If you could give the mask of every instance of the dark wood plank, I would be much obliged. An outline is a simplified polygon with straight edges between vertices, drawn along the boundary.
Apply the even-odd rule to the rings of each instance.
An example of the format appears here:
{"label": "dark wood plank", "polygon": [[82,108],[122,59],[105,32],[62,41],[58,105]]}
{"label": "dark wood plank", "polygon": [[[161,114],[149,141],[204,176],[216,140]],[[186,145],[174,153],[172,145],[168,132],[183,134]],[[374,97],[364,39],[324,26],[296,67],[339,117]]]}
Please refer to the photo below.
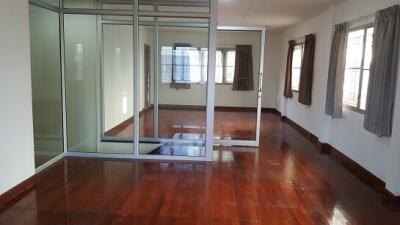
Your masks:
{"label": "dark wood plank", "polygon": [[350,171],[328,156],[317,153],[317,147],[290,125],[281,121],[280,116],[268,113],[262,115],[261,145],[258,151],[252,148],[234,147],[216,147],[214,153],[214,162],[208,163],[94,159],[88,158],[65,158],[56,165],[45,172],[32,188],[10,201],[0,209],[0,224],[14,225],[35,224],[45,225],[64,224],[73,225],[138,224],[142,225],[159,224],[192,224],[237,225],[241,224],[296,225],[326,225],[330,224],[363,225],[400,225],[400,211],[385,204],[380,193],[359,179]]}

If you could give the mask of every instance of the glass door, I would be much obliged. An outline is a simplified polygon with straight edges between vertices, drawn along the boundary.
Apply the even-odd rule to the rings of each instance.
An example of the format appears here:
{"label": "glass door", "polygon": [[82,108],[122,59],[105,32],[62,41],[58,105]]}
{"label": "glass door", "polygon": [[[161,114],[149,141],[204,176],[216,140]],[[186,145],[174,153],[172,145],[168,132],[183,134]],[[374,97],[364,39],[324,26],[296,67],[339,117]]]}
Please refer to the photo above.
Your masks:
{"label": "glass door", "polygon": [[214,136],[216,144],[231,146],[258,146],[259,141],[261,110],[262,84],[262,79],[265,33],[264,28],[240,27],[221,27],[218,31],[217,39],[216,70],[215,81],[216,85],[215,90],[215,109]]}
{"label": "glass door", "polygon": [[140,17],[139,29],[140,69],[140,131],[140,155],[146,155],[205,157],[206,109],[208,58],[208,19]]}

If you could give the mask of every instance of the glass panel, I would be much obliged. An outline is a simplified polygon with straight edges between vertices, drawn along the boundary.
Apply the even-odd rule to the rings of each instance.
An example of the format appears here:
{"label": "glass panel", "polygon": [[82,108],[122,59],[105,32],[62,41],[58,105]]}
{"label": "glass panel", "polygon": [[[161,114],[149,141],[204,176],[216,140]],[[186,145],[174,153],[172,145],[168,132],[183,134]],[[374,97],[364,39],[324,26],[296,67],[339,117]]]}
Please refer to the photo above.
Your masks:
{"label": "glass panel", "polygon": [[50,4],[54,6],[59,7],[59,3],[60,5],[59,0],[42,0],[42,1]]}
{"label": "glass panel", "polygon": [[161,46],[161,82],[164,83],[171,83],[172,75],[172,59],[173,47],[169,46]]}
{"label": "glass panel", "polygon": [[368,29],[367,30],[366,43],[365,48],[364,65],[364,69],[370,69],[372,57],[373,47],[373,38],[374,28],[370,28]]}
{"label": "glass panel", "polygon": [[[192,27],[189,18],[184,25],[182,18],[158,18],[159,28],[152,23],[144,24],[140,18],[139,40],[141,49],[142,67],[140,74],[141,88],[140,106],[142,110],[140,117],[140,154],[187,156],[204,156],[206,104],[206,90],[208,55],[208,20],[193,19],[201,23],[201,27]],[[159,60],[158,66],[154,62],[157,53]],[[159,39],[155,40],[157,29]],[[159,69],[159,74],[155,73],[157,66]],[[150,18],[143,18],[148,22]]]}
{"label": "glass panel", "polygon": [[303,51],[303,45],[296,45],[294,49],[292,62],[292,66],[295,68],[299,68],[301,67]]}
{"label": "glass panel", "polygon": [[304,45],[296,45],[294,49],[292,63],[292,90],[298,91],[299,89],[300,80],[301,62],[302,64],[303,49]]}
{"label": "glass panel", "polygon": [[299,91],[300,78],[301,68],[292,68],[292,90],[297,91]]}
{"label": "glass panel", "polygon": [[[147,139],[156,141],[154,133],[154,88],[155,76],[154,55],[155,51],[154,32],[155,32],[154,25],[154,18],[146,18],[146,21],[151,21],[151,23],[147,25],[140,25],[139,28],[139,41],[140,75],[140,109],[139,107],[140,115],[140,139],[145,140]],[[171,54],[173,48],[163,48],[161,51],[162,55],[161,57],[164,79],[171,80],[171,68],[169,63],[172,57]],[[147,153],[147,151],[152,150],[152,145],[140,145],[140,153]],[[144,22],[141,17],[140,22]],[[158,144],[154,144],[154,146],[158,146]],[[165,68],[166,65],[169,68]]]}
{"label": "glass panel", "polygon": [[344,104],[347,105],[354,107],[358,107],[358,98],[360,79],[360,74],[361,70],[359,69],[346,69],[345,72],[344,88],[343,93]]}
{"label": "glass panel", "polygon": [[218,83],[223,83],[223,54],[222,50],[217,50],[216,55],[216,67],[215,82]]}
{"label": "glass panel", "polygon": [[66,88],[67,127],[68,137],[68,151],[97,152],[97,142],[99,134],[98,126],[99,106],[98,101],[99,97],[97,91],[100,84],[100,72],[98,60],[99,52],[97,38],[97,27],[96,16],[88,15],[64,15],[65,31],[65,66]]}
{"label": "glass panel", "polygon": [[[105,9],[124,10],[133,10],[133,1],[131,0],[64,0],[64,8],[74,8],[95,9]],[[51,1],[53,0],[48,0]]]}
{"label": "glass panel", "polygon": [[[118,10],[133,10],[133,6],[132,2],[127,3],[129,4],[104,4],[102,5],[103,9]],[[133,25],[133,17],[127,16],[106,15],[103,15],[103,20],[108,21],[116,20],[117,21],[130,21]]]}
{"label": "glass panel", "polygon": [[[257,90],[259,77],[260,58],[261,40],[261,31],[221,31],[223,30],[217,32],[217,48],[226,49],[225,54],[225,69],[226,81],[231,83],[232,84],[221,85],[216,85],[215,90],[215,104],[214,137],[215,139],[226,140],[248,140],[252,141],[256,140],[257,116],[257,106],[258,94]],[[231,49],[235,49],[237,45],[251,45],[253,61],[252,60],[253,72],[253,81],[254,89],[250,90],[233,90],[232,82],[234,77],[236,54],[235,50],[228,50]]]}
{"label": "glass panel", "polygon": [[32,100],[33,112],[35,165],[37,168],[63,152],[62,106],[61,85],[59,23],[59,14],[33,5],[30,5],[30,35],[31,57]]}
{"label": "glass panel", "polygon": [[[68,151],[133,154],[133,130],[132,126],[133,116],[133,30],[132,25],[102,24],[97,15],[65,15],[65,55],[67,112],[68,146]],[[133,17],[123,19],[128,20]]]}
{"label": "glass panel", "polygon": [[131,141],[133,137],[133,98],[134,94],[133,83],[133,25],[103,24],[103,88],[104,132],[103,137],[120,137]]}
{"label": "glass panel", "polygon": [[227,51],[226,56],[226,62],[225,67],[226,65],[225,72],[225,82],[228,83],[233,83],[235,69],[236,51],[234,50],[229,50],[231,51]]}
{"label": "glass panel", "polygon": [[64,0],[64,8],[88,8],[90,9],[101,8],[100,5],[96,4],[96,0]]}
{"label": "glass panel", "polygon": [[208,13],[209,11],[210,4],[209,0],[199,0],[195,1],[187,0],[178,0],[180,1],[172,0],[139,0],[139,10],[146,11],[151,11],[156,10],[156,5],[158,5],[158,11],[171,12],[185,12],[204,13]]}
{"label": "glass panel", "polygon": [[361,90],[360,104],[360,108],[361,110],[365,110],[366,109],[367,93],[368,93],[369,79],[370,70],[364,70],[363,74],[363,78]]}
{"label": "glass panel", "polygon": [[362,57],[363,53],[363,49],[364,45],[363,46],[364,38],[364,31],[363,29],[361,30],[353,31],[349,33],[348,38],[346,61],[346,68],[354,69],[357,68],[361,68]]}

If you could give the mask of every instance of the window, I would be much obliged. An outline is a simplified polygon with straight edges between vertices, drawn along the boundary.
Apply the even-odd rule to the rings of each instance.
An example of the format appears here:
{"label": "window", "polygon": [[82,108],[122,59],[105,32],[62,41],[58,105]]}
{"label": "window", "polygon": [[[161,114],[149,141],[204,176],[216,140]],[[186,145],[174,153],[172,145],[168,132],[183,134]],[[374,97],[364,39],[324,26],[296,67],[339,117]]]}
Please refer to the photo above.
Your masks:
{"label": "window", "polygon": [[300,78],[301,66],[303,56],[304,48],[304,44],[297,44],[294,49],[292,63],[292,90],[295,91],[299,91]]}
{"label": "window", "polygon": [[172,77],[172,56],[173,48],[171,47],[163,46],[161,49],[161,82],[164,83],[171,83]]}
{"label": "window", "polygon": [[218,50],[217,51],[217,56],[216,73],[215,82],[219,84],[232,84],[233,82],[235,69],[236,51],[233,49],[220,49]]}
{"label": "window", "polygon": [[161,79],[162,83],[171,83],[173,79],[175,83],[205,83],[207,79],[207,70],[208,52],[207,48],[185,47],[178,47],[174,48],[169,46],[163,46],[161,49]]}
{"label": "window", "polygon": [[[207,79],[208,50],[207,48],[185,47],[178,47],[174,48],[170,46],[162,46],[161,51],[161,79],[162,83],[171,83],[173,78],[175,83],[206,83]],[[235,61],[236,51],[233,49],[218,49],[216,53],[216,69],[215,82],[220,84],[225,83],[231,84],[233,82],[235,66]]]}
{"label": "window", "polygon": [[372,53],[373,37],[374,27],[365,27],[356,30],[350,31],[348,35],[346,56],[345,77],[344,79],[343,100],[344,105],[351,109],[358,111],[364,111],[366,107],[366,102],[369,78],[371,60],[372,58]]}

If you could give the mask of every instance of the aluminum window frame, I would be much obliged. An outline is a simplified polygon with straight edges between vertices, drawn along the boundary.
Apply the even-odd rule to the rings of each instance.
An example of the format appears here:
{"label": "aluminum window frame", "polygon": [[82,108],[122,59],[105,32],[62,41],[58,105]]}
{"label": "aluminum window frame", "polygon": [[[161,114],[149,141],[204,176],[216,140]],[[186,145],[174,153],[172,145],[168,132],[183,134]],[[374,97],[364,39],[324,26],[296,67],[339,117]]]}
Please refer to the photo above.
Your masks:
{"label": "aluminum window frame", "polygon": [[[361,102],[362,86],[364,75],[364,70],[368,70],[364,68],[365,59],[366,47],[367,33],[368,29],[373,28],[374,28],[374,24],[373,23],[369,23],[364,25],[358,26],[352,28],[347,32],[346,43],[348,43],[349,34],[352,32],[358,31],[360,30],[364,30],[363,41],[363,45],[361,61],[360,68],[348,68],[345,64],[345,73],[346,75],[346,70],[351,69],[355,69],[360,70],[360,72],[359,76],[360,76],[359,81],[358,88],[359,86],[357,97],[357,107],[355,107],[351,105],[345,103],[344,98],[343,99],[343,107],[354,112],[362,114],[365,114],[365,110],[361,109]],[[347,51],[348,45],[346,45],[346,53]],[[375,30],[372,31],[375,32]]]}
{"label": "aluminum window frame", "polygon": [[234,48],[218,48],[217,52],[218,51],[221,51],[222,53],[222,82],[216,82],[215,80],[216,85],[231,85],[233,84],[233,80],[232,82],[228,82],[227,79],[227,53],[231,51],[234,51],[236,55],[236,49]]}
{"label": "aluminum window frame", "polygon": [[[302,63],[304,55],[304,51],[305,43],[303,42],[298,42],[295,44],[295,48],[299,46],[301,46],[301,60],[300,60],[301,62],[300,67],[296,68],[293,66],[293,62],[294,56],[292,56],[292,68],[291,66],[292,73],[292,77],[293,75],[293,70],[295,69],[299,69],[300,71],[299,78],[299,82],[298,86],[300,86],[301,74]],[[296,92],[297,94],[299,91],[299,87],[298,89],[294,89],[293,86],[293,78],[292,81],[291,86],[292,92]]]}

